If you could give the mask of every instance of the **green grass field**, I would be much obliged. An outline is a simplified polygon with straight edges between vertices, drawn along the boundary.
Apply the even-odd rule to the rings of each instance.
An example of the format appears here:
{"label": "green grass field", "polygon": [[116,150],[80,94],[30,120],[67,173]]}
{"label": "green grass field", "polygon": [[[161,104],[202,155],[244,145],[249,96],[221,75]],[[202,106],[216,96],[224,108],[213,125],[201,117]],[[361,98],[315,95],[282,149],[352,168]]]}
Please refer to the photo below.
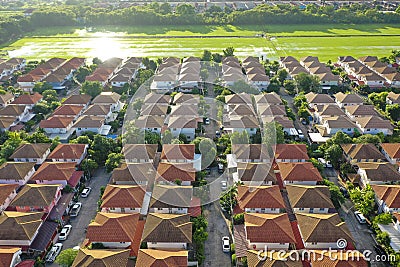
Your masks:
{"label": "green grass field", "polygon": [[[54,57],[60,57],[69,58],[74,56],[87,57],[99,57],[103,59],[114,56],[120,57],[135,56],[152,57],[201,55],[204,49],[221,53],[227,46],[233,46],[236,50],[235,54],[240,57],[244,57],[248,55],[265,55],[272,59],[276,59],[280,56],[291,55],[297,57],[309,55],[319,56],[322,61],[336,60],[337,56],[344,55],[362,56],[367,55],[386,56],[394,49],[400,49],[400,25],[282,25],[246,26],[242,27],[229,25],[227,26],[155,27],[111,27],[97,28],[90,31],[83,29],[65,28],[51,28],[41,29],[31,33],[30,35],[0,49],[0,54],[7,54],[12,57],[24,57],[28,59],[38,59]],[[261,32],[266,32],[270,38],[254,37]],[[181,38],[184,36],[195,36],[199,38]],[[241,36],[246,38],[234,38],[230,36]],[[179,38],[166,38],[172,35]],[[209,38],[215,36],[223,36],[220,38]]]}

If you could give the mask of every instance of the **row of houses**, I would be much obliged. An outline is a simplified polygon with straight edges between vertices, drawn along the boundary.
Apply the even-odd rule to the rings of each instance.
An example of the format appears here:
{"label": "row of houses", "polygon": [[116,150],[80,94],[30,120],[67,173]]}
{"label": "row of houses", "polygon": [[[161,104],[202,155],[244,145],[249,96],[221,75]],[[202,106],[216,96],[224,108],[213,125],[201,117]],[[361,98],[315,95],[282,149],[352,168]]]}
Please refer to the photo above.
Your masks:
{"label": "row of houses", "polygon": [[252,57],[250,56],[245,58],[242,62],[242,66],[245,74],[246,74],[246,82],[261,91],[265,91],[268,87],[270,82],[269,76],[266,74],[264,66],[259,62],[259,58],[257,57]]}
{"label": "row of houses", "polygon": [[75,71],[80,67],[85,65],[85,58],[76,58],[76,57],[68,60],[60,58],[52,58],[43,63],[38,65],[37,67],[26,74],[18,77],[17,82],[19,87],[23,90],[31,93],[34,86],[37,82],[47,82],[51,84],[55,90],[65,89],[66,83],[71,80]]}
{"label": "row of houses", "polygon": [[[241,182],[237,189],[237,204],[233,209],[234,214],[244,214],[244,223],[234,225],[234,236],[235,252],[238,262],[246,258],[249,266],[258,266],[264,262],[276,266],[287,262],[285,257],[279,258],[274,256],[273,251],[284,250],[288,253],[305,250],[309,253],[321,254],[320,260],[324,258],[322,250],[331,248],[337,250],[350,250],[355,253],[354,240],[345,222],[341,220],[331,200],[329,188],[321,183],[323,179],[318,171],[309,160],[305,144],[279,144],[275,146],[273,156],[265,145],[257,144],[233,144],[232,149],[232,154],[228,155],[228,167],[229,173],[233,173],[234,182]],[[318,263],[316,259],[290,260],[290,266],[313,266]],[[338,257],[335,262],[331,259],[328,264],[340,264],[351,260]],[[261,256],[256,259],[255,252],[263,251],[268,258],[264,261]],[[339,246],[336,241],[340,239],[346,240],[348,246]],[[367,266],[366,262],[361,257],[356,266]]]}
{"label": "row of houses", "polygon": [[[78,171],[77,167],[87,155],[88,144],[60,144],[51,152],[51,144],[38,143],[36,144],[21,144],[10,157],[11,161],[3,163],[0,168],[0,245],[11,249],[8,253],[12,263],[4,266],[13,266],[19,262],[21,252],[31,257],[44,256],[47,250],[57,239],[57,229],[67,221],[69,209],[72,204],[72,200],[80,185],[84,181],[83,171]],[[62,190],[67,187],[72,188],[71,192]]]}
{"label": "row of houses", "polygon": [[280,58],[280,66],[288,71],[288,79],[293,79],[297,74],[304,73],[314,75],[318,77],[321,85],[323,89],[329,90],[333,86],[338,86],[340,82],[340,77],[332,73],[331,69],[324,64],[319,61],[318,57],[308,56],[300,59],[300,61],[295,58],[290,56]]}
{"label": "row of houses", "polygon": [[111,129],[111,125],[106,124],[116,119],[118,112],[122,109],[123,105],[120,100],[120,95],[114,92],[103,92],[91,101],[91,96],[82,94],[80,95],[72,95],[65,100],[47,119],[41,121],[39,125],[49,136],[51,138],[59,137],[61,141],[66,141],[75,131],[78,136],[85,132],[90,131],[96,133],[96,134],[107,135]]}
{"label": "row of houses", "polygon": [[400,85],[400,74],[394,67],[390,66],[386,63],[379,61],[378,57],[374,56],[368,56],[360,57],[358,60],[351,56],[343,56],[338,58],[337,65],[341,67],[346,71],[349,76],[350,80],[354,81],[359,85],[366,85],[372,88],[387,87],[393,87],[398,88]]}
{"label": "row of houses", "polygon": [[0,59],[0,82],[1,84],[8,81],[12,78],[12,76],[16,71],[20,71],[24,69],[26,65],[26,60],[23,58],[11,58],[7,60],[5,59]]}
{"label": "row of houses", "polygon": [[362,134],[373,134],[382,133],[385,135],[391,135],[394,128],[390,121],[382,118],[373,105],[365,105],[363,100],[358,94],[350,94],[338,93],[334,95],[334,98],[327,94],[317,94],[311,92],[305,95],[313,120],[320,135],[324,137],[333,135],[339,131],[352,135],[357,131]]}

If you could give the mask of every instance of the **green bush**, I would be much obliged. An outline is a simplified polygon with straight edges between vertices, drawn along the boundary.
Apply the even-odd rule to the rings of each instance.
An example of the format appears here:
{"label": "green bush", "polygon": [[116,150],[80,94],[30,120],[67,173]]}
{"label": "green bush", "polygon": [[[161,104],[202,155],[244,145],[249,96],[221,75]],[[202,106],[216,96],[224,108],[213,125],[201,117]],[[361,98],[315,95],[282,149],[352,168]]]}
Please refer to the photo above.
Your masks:
{"label": "green bush", "polygon": [[230,252],[233,254],[235,254],[235,244],[233,243],[231,243],[230,248]]}
{"label": "green bush", "polygon": [[382,213],[378,215],[374,218],[373,222],[374,221],[376,223],[387,225],[391,223],[392,221],[392,215],[389,213]]}
{"label": "green bush", "polygon": [[244,224],[244,213],[239,213],[241,214],[237,214],[233,215],[233,224],[236,225]]}
{"label": "green bush", "polygon": [[232,263],[235,267],[236,265],[236,254],[232,254],[231,259],[232,259]]}

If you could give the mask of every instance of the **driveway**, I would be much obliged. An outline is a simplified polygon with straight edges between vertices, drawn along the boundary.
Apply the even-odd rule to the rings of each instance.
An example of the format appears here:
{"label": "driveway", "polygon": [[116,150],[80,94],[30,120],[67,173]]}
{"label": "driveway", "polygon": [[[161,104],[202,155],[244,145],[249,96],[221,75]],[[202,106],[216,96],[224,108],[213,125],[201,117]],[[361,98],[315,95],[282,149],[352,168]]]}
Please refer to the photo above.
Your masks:
{"label": "driveway", "polygon": [[[89,182],[86,184],[93,189],[87,198],[81,198],[80,196],[79,202],[82,202],[82,207],[78,216],[74,218],[71,218],[70,223],[72,226],[71,232],[66,241],[61,241],[63,244],[63,249],[72,248],[81,244],[86,236],[86,228],[91,221],[96,216],[97,212],[97,202],[100,197],[100,188],[107,185],[110,178],[110,174],[106,173],[104,168],[99,168]],[[59,266],[55,263],[51,264],[52,265],[46,264],[46,266]]]}

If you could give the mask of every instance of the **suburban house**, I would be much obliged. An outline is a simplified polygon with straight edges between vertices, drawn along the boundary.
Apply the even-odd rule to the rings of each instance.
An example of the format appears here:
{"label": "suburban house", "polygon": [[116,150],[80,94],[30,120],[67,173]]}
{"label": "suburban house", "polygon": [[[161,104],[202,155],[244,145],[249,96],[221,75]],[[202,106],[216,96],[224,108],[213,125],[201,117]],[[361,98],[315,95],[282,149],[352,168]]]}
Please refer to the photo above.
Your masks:
{"label": "suburban house", "polygon": [[320,123],[322,122],[324,118],[334,117],[345,116],[345,113],[336,105],[316,105],[315,104],[314,109],[313,119],[315,123]]}
{"label": "suburban house", "polygon": [[382,153],[391,164],[396,164],[400,162],[400,143],[381,143],[380,145]]}
{"label": "suburban house", "polygon": [[42,216],[43,218],[44,213],[40,212],[24,212],[4,211],[0,216],[0,246],[12,246],[21,248],[22,252],[27,252],[34,240],[38,237],[38,233],[43,223]]}
{"label": "suburban house", "polygon": [[125,144],[122,149],[122,154],[124,155],[126,163],[143,163],[148,162],[153,163],[154,160],[157,152],[158,146],[157,144]]}
{"label": "suburban house", "polygon": [[117,263],[120,267],[128,266],[129,262],[130,250],[128,249],[92,249],[80,248],[76,257],[72,264],[72,267],[84,267],[97,265],[102,266],[106,266]]}
{"label": "suburban house", "polygon": [[185,94],[181,92],[179,92],[173,96],[172,104],[175,105],[198,105],[200,101],[200,97],[199,95],[191,94]]}
{"label": "suburban house", "polygon": [[158,166],[157,171],[156,182],[162,184],[174,184],[179,180],[182,185],[191,185],[195,181],[195,177],[196,169],[194,169],[193,164],[189,163],[173,163],[161,162]]}
{"label": "suburban house", "polygon": [[171,109],[170,116],[183,116],[190,117],[199,118],[198,108],[197,106],[187,105],[174,105],[176,106],[172,106]]}
{"label": "suburban house", "polygon": [[354,163],[363,162],[382,162],[386,161],[385,157],[378,149],[374,144],[343,144],[341,145],[343,152],[344,156],[348,162],[354,164]]}
{"label": "suburban house", "polygon": [[35,173],[30,180],[31,181],[37,184],[61,184],[63,188],[68,185],[74,189],[79,184],[80,180],[83,175],[84,171],[76,171],[76,164],[71,162],[65,163],[66,162],[61,163],[57,162],[44,162]]}
{"label": "suburban house", "polygon": [[280,97],[277,93],[273,92],[272,93],[268,93],[256,95],[253,96],[256,107],[257,106],[261,104],[277,105],[281,105],[283,103]]}
{"label": "suburban house", "polygon": [[389,104],[400,104],[400,94],[395,93],[393,92],[389,92],[386,98],[386,103]]}
{"label": "suburban house", "polygon": [[162,72],[155,75],[151,84],[151,90],[155,92],[164,93],[171,92],[176,85],[177,83],[177,74],[170,73],[164,72]]}
{"label": "suburban house", "polygon": [[331,200],[331,196],[328,186],[317,186],[295,185],[287,185],[286,188],[290,205],[295,213],[301,212],[302,213],[330,213],[335,211],[335,208]]}
{"label": "suburban house", "polygon": [[164,144],[162,148],[161,157],[160,155],[161,162],[172,163],[190,163],[197,171],[201,171],[201,154],[195,154],[195,144]]}
{"label": "suburban house", "polygon": [[309,160],[309,157],[307,153],[307,148],[305,144],[276,144],[275,149],[275,161],[278,162],[305,162]]}
{"label": "suburban house", "polygon": [[[161,94],[150,93],[144,96],[144,104],[159,105],[169,105],[171,101],[171,97],[169,95]],[[180,93],[176,94],[179,95],[179,94]],[[175,96],[176,98],[176,95]]]}
{"label": "suburban house", "polygon": [[248,135],[251,136],[255,135],[260,127],[260,124],[256,116],[255,116],[230,115],[232,116],[224,116],[223,124],[224,130],[231,133],[236,132],[242,133],[243,131],[247,131]]}
{"label": "suburban house", "polygon": [[108,104],[106,105],[111,105],[111,110],[114,112],[118,112],[122,109],[123,105],[122,101],[121,103],[120,100],[121,96],[118,94],[114,92],[102,92],[101,94],[97,96],[93,99],[92,104],[97,105],[103,105]]}
{"label": "suburban house", "polygon": [[53,113],[52,112],[52,116],[57,117],[55,116],[68,117],[73,117],[75,122],[78,118],[80,115],[81,117],[84,107],[80,105],[66,105],[64,104],[55,109]]}
{"label": "suburban house", "polygon": [[51,145],[50,143],[38,143],[34,144],[21,144],[14,152],[10,157],[10,159],[12,159],[16,162],[33,162],[39,165],[42,164],[50,153],[50,149]]}
{"label": "suburban house", "polygon": [[83,94],[80,94],[76,95],[71,95],[67,98],[65,100],[63,103],[65,105],[79,105],[84,106],[85,110],[89,105],[91,100],[91,96],[89,95]]}
{"label": "suburban house", "polygon": [[35,94],[23,94],[21,95],[12,102],[11,104],[15,105],[19,105],[26,106],[31,110],[33,107],[34,106],[42,100],[42,95],[38,93],[33,93]]}
{"label": "suburban house", "polygon": [[356,121],[358,117],[375,116],[380,116],[378,112],[375,109],[373,105],[353,105],[344,107],[345,109],[345,113],[352,121]]}
{"label": "suburban house", "polygon": [[39,212],[50,213],[53,208],[58,202],[61,196],[61,185],[54,184],[50,185],[26,184],[9,205],[8,210],[12,210],[20,212],[31,212],[35,211]]}
{"label": "suburban house", "polygon": [[25,162],[4,162],[0,167],[0,184],[17,184],[21,186],[27,183],[31,178],[35,171],[35,163]]}
{"label": "suburban house", "polygon": [[358,168],[358,172],[357,172],[360,176],[360,184],[363,188],[368,184],[382,184],[395,183],[400,181],[400,174],[395,167],[391,164],[387,162],[362,162],[357,164]]}
{"label": "suburban house", "polygon": [[168,105],[156,104],[143,104],[141,108],[140,115],[143,116],[157,116],[166,117],[168,110],[169,106]]}
{"label": "suburban house", "polygon": [[360,129],[362,134],[375,134],[382,133],[386,136],[387,135],[392,135],[394,127],[393,126],[390,122],[389,120],[385,120],[380,117],[376,116],[367,116],[365,117],[360,117],[356,118],[356,124],[359,129]]}
{"label": "suburban house", "polygon": [[142,242],[146,242],[149,249],[187,249],[188,245],[192,243],[192,224],[190,221],[189,215],[185,214],[171,214],[153,213],[149,213],[147,217],[142,237]]}
{"label": "suburban house", "polygon": [[336,116],[332,117],[324,117],[322,120],[322,125],[321,129],[317,124],[317,128],[320,132],[322,136],[332,136],[338,132],[340,131],[352,136],[354,134],[355,130],[357,127],[355,123],[345,116]]}
{"label": "suburban house", "polygon": [[16,247],[10,247],[8,248],[0,248],[0,261],[3,265],[5,267],[14,267],[14,266],[18,267],[18,265],[21,261],[20,255],[22,254],[21,249],[22,248]]}
{"label": "suburban house", "polygon": [[87,155],[88,145],[86,144],[59,144],[51,153],[47,158],[48,159],[54,162],[73,162],[77,164],[78,165],[80,165],[82,161]]}
{"label": "suburban house", "polygon": [[309,103],[310,108],[312,108],[317,105],[332,105],[336,104],[333,98],[327,94],[318,94],[311,92],[305,95],[308,105]]}
{"label": "suburban house", "polygon": [[9,205],[14,198],[16,197],[17,193],[16,191],[19,186],[18,184],[0,184],[0,214],[5,210],[6,210]]}
{"label": "suburban house", "polygon": [[0,117],[13,117],[15,120],[15,122],[26,122],[31,119],[34,115],[30,113],[29,114],[29,110],[28,106],[18,105],[14,105],[10,104],[0,110]]}
{"label": "suburban house", "polygon": [[111,109],[111,105],[105,104],[107,105],[103,105],[100,104],[96,105],[91,105],[81,114],[84,116],[92,116],[101,117],[105,119],[105,123],[108,123],[115,120],[117,116],[117,114],[113,113]]}
{"label": "suburban house", "polygon": [[158,213],[181,214],[189,214],[189,210],[190,210],[193,192],[193,186],[163,185],[156,185],[153,190],[151,200],[150,199],[149,212],[152,213]]}
{"label": "suburban house", "polygon": [[284,134],[288,135],[289,136],[294,136],[298,135],[298,133],[296,129],[292,120],[287,117],[275,117],[277,118],[271,117],[262,117],[261,120],[264,127],[272,123],[276,123],[280,124],[283,128]]}
{"label": "suburban house", "polygon": [[302,185],[315,185],[319,182],[322,182],[322,177],[316,167],[315,168],[311,162],[304,162],[292,163],[282,162],[277,164],[279,169],[278,172],[283,182],[284,186],[291,184]]}
{"label": "suburban house", "polygon": [[160,116],[139,116],[135,121],[135,126],[143,131],[149,131],[155,133],[160,134],[162,129],[164,125],[164,118]]}
{"label": "suburban house", "polygon": [[400,185],[379,185],[375,184],[377,185],[371,185],[371,188],[374,190],[375,194],[375,199],[378,206],[378,212],[386,212],[391,213],[400,211]]}
{"label": "suburban house", "polygon": [[14,101],[14,95],[8,92],[4,93],[6,94],[1,94],[0,97],[0,108],[3,108],[10,104]]}
{"label": "suburban house", "polygon": [[283,249],[288,250],[292,244],[296,242],[288,216],[286,213],[278,213],[280,214],[272,213],[245,213],[244,218],[245,233],[247,242],[247,249],[262,250]]}
{"label": "suburban house", "polygon": [[272,185],[277,183],[277,179],[271,164],[262,162],[261,163],[245,162],[237,162],[237,172],[233,172],[233,180],[235,183],[239,181],[245,185],[250,186],[259,186]]}
{"label": "suburban house", "polygon": [[285,205],[278,185],[270,186],[253,186],[239,185],[238,187],[237,202],[237,206],[233,208],[236,214],[245,212],[248,213],[282,213],[285,209]]}
{"label": "suburban house", "polygon": [[72,133],[72,128],[74,121],[74,117],[54,117],[52,116],[47,119],[40,122],[39,127],[43,129],[46,133],[50,135],[51,138],[55,138],[56,136],[60,137],[61,140],[67,140]]}
{"label": "suburban house", "polygon": [[110,132],[111,128],[111,126],[105,124],[105,118],[103,117],[91,116],[82,116],[78,118],[78,119],[72,127],[72,129],[76,131],[76,135],[79,136],[83,133],[86,132],[91,132],[105,136]]}
{"label": "suburban house", "polygon": [[0,132],[9,131],[13,128],[12,127],[16,125],[15,118],[13,117],[0,117]]}
{"label": "suburban house", "polygon": [[359,105],[363,105],[363,99],[357,94],[345,94],[341,92],[334,94],[335,98],[335,101],[340,108],[343,108],[347,106]]}
{"label": "suburban house", "polygon": [[258,163],[262,162],[266,163],[271,162],[271,158],[268,152],[267,146],[263,144],[232,144],[232,158],[234,158],[235,162],[247,162]]}
{"label": "suburban house", "polygon": [[257,106],[257,108],[258,116],[263,117],[285,117],[287,116],[285,106],[283,105],[273,105],[265,104],[261,104]]}
{"label": "suburban house", "polygon": [[189,141],[194,140],[195,136],[195,130],[197,129],[197,125],[198,121],[196,118],[181,116],[177,116],[175,117],[170,117],[168,123],[168,128],[171,132],[173,136],[173,137],[178,138],[180,134],[184,134]]}
{"label": "suburban house", "polygon": [[116,185],[108,184],[106,187],[102,196],[102,202],[100,207],[102,212],[125,213],[140,213],[143,203],[145,193],[145,189],[141,186],[135,185]]}
{"label": "suburban house", "polygon": [[148,267],[169,266],[188,266],[188,251],[184,250],[171,250],[149,249],[140,249],[138,255],[135,267]]}
{"label": "suburban house", "polygon": [[233,94],[225,96],[225,104],[228,105],[234,105],[243,104],[252,106],[252,102],[251,95],[246,93],[240,93],[238,94]]}
{"label": "suburban house", "polygon": [[347,241],[347,244],[351,244],[353,240],[352,236],[345,222],[343,222],[337,213],[328,214],[302,213],[298,213],[296,214],[298,225],[303,243],[306,249],[345,249],[338,246],[338,240],[343,239]]}
{"label": "suburban house", "polygon": [[120,185],[140,185],[145,186],[148,184],[153,184],[156,174],[156,172],[152,163],[148,162],[149,163],[123,163],[119,168],[115,168],[113,171],[110,183]]}
{"label": "suburban house", "polygon": [[301,260],[297,260],[290,256],[290,252],[283,254],[279,251],[266,251],[261,253],[257,250],[247,250],[245,255],[244,255],[247,259],[248,267],[257,267],[262,266],[266,263],[270,264],[269,266],[273,267],[277,266],[299,267],[303,267],[303,264]]}
{"label": "suburban house", "polygon": [[98,212],[94,220],[87,227],[86,239],[88,239],[90,243],[102,243],[106,248],[115,249],[130,249],[130,256],[137,256],[141,241],[142,232],[143,232],[144,221],[139,221],[139,213],[112,213]]}

